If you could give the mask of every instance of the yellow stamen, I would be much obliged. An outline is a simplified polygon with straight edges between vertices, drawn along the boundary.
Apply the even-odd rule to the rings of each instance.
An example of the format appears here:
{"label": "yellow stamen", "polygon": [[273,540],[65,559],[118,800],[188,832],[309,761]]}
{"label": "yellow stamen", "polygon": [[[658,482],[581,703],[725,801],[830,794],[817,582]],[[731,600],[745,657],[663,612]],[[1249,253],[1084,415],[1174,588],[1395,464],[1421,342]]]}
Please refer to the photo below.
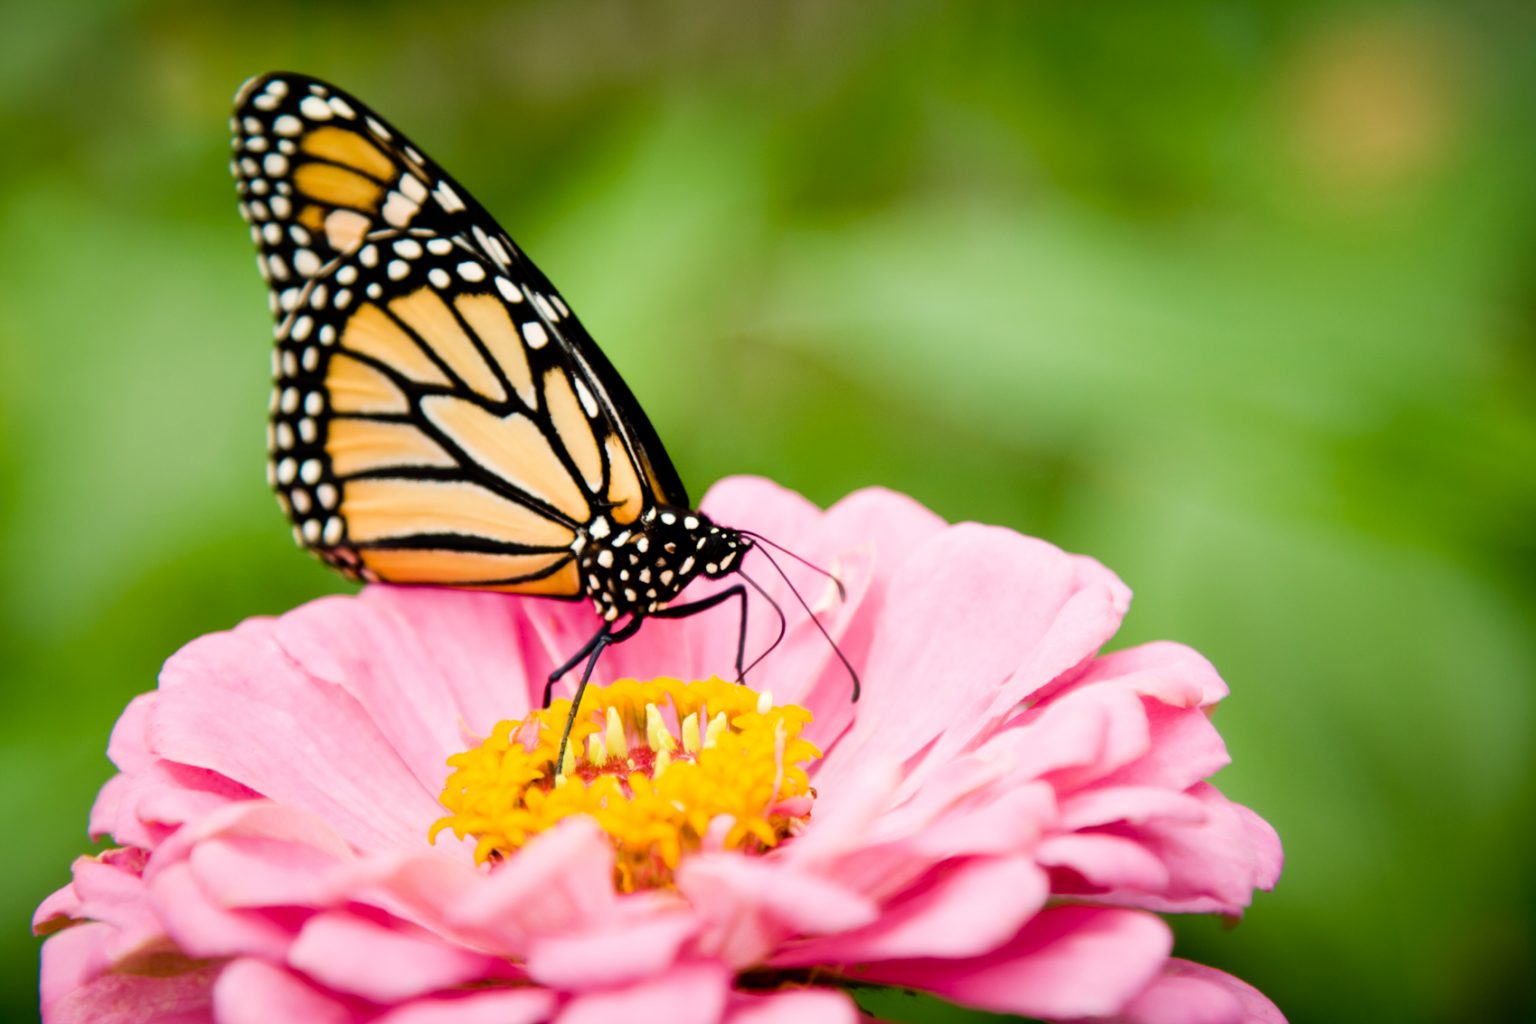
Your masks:
{"label": "yellow stamen", "polygon": [[655,704],[647,704],[646,709],[646,718],[647,740],[649,747],[658,753],[667,752],[676,749],[676,741],[663,723],[659,710]]}
{"label": "yellow stamen", "polygon": [[727,729],[728,725],[723,712],[716,714],[708,723],[703,743],[703,749],[709,749],[715,746],[721,736]]}
{"label": "yellow stamen", "polygon": [[659,678],[649,682],[624,680],[603,688],[588,686],[559,771],[553,764],[571,704],[563,699],[519,722],[502,722],[479,747],[454,755],[441,800],[449,813],[431,828],[476,840],[475,858],[482,863],[510,855],[536,835],[572,815],[590,816],[612,839],[616,853],[615,884],[622,890],[669,885],[681,858],[702,848],[706,835],[720,837],[725,849],[760,854],[799,830],[809,814],[807,797],[814,797],[804,765],[821,753],[799,735],[812,716],[794,704],[774,708],[771,696],[716,679],[691,683]]}
{"label": "yellow stamen", "polygon": [[629,750],[622,722],[615,707],[607,707],[605,741],[609,755],[616,758],[627,757]]}

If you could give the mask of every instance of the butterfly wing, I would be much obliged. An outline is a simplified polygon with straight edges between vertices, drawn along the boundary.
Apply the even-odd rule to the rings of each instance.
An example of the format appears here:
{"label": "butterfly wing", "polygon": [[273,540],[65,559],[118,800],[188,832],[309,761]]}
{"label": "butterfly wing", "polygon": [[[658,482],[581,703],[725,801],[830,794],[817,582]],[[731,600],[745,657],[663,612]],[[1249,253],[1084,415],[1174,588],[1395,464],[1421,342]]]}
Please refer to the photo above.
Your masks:
{"label": "butterfly wing", "polygon": [[547,280],[467,193],[359,101],[327,85],[298,75],[278,73],[248,82],[236,100],[234,172],[277,320],[269,473],[301,543],[344,572],[367,579],[493,588],[574,597],[583,593],[571,549],[576,536],[600,513],[622,526],[656,503],[687,507],[687,495],[647,419],[620,378]]}

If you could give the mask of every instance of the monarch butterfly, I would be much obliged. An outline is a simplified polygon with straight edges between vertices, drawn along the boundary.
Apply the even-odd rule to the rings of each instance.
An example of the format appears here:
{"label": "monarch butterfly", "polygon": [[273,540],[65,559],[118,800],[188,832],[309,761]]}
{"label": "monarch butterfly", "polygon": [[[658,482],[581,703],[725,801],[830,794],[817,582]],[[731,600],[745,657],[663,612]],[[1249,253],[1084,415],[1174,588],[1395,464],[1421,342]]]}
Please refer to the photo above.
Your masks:
{"label": "monarch butterfly", "polygon": [[603,649],[635,635],[644,619],[685,617],[736,598],[742,607],[735,669],[742,677],[747,595],[740,582],[691,603],[671,604],[692,580],[732,575],[761,536],[715,524],[695,509],[659,438],[630,391],[550,282],[471,196],[392,126],[344,91],[304,75],[273,73],[250,80],[240,90],[231,122],[234,177],[275,318],[274,384],[269,425],[269,480],[300,544],[343,574],[359,580],[483,589],[593,602],[603,622],[593,636],[548,679],[545,704],[557,679],[586,659],[572,713]]}

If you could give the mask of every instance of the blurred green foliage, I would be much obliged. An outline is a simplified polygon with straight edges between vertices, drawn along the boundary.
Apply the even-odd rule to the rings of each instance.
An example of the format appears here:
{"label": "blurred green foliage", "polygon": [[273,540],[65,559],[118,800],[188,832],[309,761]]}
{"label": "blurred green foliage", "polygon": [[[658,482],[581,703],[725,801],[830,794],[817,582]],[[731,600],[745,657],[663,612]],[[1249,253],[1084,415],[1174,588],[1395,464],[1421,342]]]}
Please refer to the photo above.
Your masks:
{"label": "blurred green foliage", "polygon": [[[82,849],[88,802],[110,771],[102,750],[117,712],[185,640],[342,586],[295,550],[262,478],[269,322],[225,166],[227,102],[245,76],[284,67],[332,78],[388,114],[476,192],[550,273],[643,399],[696,494],[725,473],[765,473],[825,503],[868,483],[904,489],[947,516],[1000,522],[1100,557],[1140,593],[1121,641],[1171,637],[1213,658],[1235,691],[1217,717],[1236,759],[1219,784],[1275,822],[1288,848],[1286,876],[1235,931],[1208,920],[1179,925],[1181,953],[1229,969],[1273,996],[1294,1021],[1530,1019],[1536,1015],[1532,727],[1536,544],[1536,145],[1536,16],[1523,4],[1121,3],[709,2],[357,3],[229,5],[115,0],[93,4],[0,4],[0,296],[0,547],[8,573],[0,647],[8,712],[0,724],[0,795],[15,831],[2,895],[0,1017],[35,1013],[36,952],[24,921]],[[899,997],[881,1007],[904,1020],[976,1019]]]}

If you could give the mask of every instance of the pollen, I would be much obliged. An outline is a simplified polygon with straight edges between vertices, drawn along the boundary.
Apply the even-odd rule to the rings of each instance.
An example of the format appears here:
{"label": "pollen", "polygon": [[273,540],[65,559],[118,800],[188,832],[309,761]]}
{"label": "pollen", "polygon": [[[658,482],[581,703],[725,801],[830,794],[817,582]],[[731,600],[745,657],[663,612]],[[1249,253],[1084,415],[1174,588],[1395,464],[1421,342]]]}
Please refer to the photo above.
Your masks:
{"label": "pollen", "polygon": [[663,678],[645,682],[626,680],[586,690],[561,766],[554,762],[571,704],[562,699],[518,722],[502,721],[480,745],[452,756],[441,802],[449,813],[431,826],[431,839],[444,831],[474,839],[476,861],[494,864],[512,854],[534,836],[577,814],[590,817],[610,836],[616,853],[615,886],[622,891],[670,886],[675,869],[690,852],[724,849],[755,856],[775,847],[804,827],[815,799],[805,767],[822,753],[799,735],[812,718],[809,710],[793,705],[775,706],[771,695],[717,679],[687,683]]}

